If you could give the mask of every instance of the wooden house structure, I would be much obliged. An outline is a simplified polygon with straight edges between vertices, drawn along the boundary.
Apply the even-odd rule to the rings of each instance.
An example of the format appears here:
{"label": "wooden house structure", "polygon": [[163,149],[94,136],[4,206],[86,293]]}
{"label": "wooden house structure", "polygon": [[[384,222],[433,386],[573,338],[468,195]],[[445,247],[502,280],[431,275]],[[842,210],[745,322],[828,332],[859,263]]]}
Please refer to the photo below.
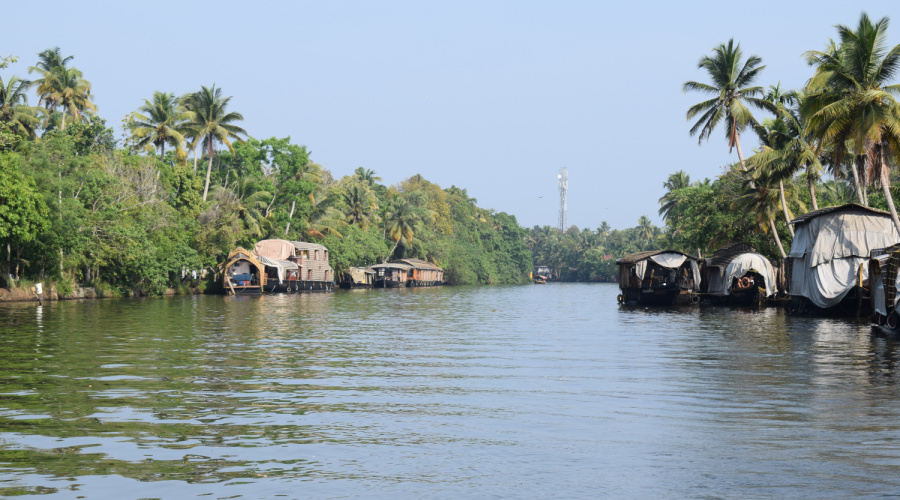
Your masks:
{"label": "wooden house structure", "polygon": [[324,246],[311,243],[271,239],[257,242],[252,252],[239,248],[231,252],[224,266],[223,284],[228,292],[236,294],[246,293],[290,292],[305,291],[329,291],[333,289],[334,273],[328,262],[328,250]]}
{"label": "wooden house structure", "polygon": [[790,301],[786,307],[787,312],[793,314],[807,314],[812,312],[838,314],[868,314],[872,307],[872,298],[869,288],[870,257],[880,250],[900,243],[900,235],[887,212],[855,204],[847,204],[842,206],[823,208],[800,216],[791,221],[795,228],[788,268],[790,279]]}
{"label": "wooden house structure", "polygon": [[900,286],[900,245],[895,245],[883,250],[876,250],[873,257],[868,262],[868,273],[873,307],[872,321],[873,325],[885,331],[892,333],[900,333],[900,294],[897,293]]}
{"label": "wooden house structure", "polygon": [[697,258],[674,250],[659,250],[634,253],[615,261],[619,267],[618,280],[621,293],[618,297],[619,303],[634,303],[650,305],[694,304],[699,302],[699,285],[701,280]]}
{"label": "wooden house structure", "polygon": [[770,261],[747,243],[732,243],[719,249],[710,257],[700,263],[701,271],[700,291],[705,294],[713,303],[723,303],[753,305],[761,305],[766,299],[776,294],[776,272]]}

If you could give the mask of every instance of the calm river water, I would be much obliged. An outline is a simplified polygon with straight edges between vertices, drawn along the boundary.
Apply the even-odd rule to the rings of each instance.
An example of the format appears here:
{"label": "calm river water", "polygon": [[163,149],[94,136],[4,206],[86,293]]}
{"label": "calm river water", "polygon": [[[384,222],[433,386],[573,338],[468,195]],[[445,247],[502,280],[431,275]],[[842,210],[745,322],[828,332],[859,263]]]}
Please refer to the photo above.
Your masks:
{"label": "calm river water", "polygon": [[455,287],[239,297],[210,296],[0,305],[0,496],[39,494],[44,498],[549,498],[747,498],[894,496],[900,494],[900,396],[897,340],[874,334],[867,324],[843,320],[788,317],[775,307],[761,311],[704,307],[664,310],[620,307],[613,284],[551,284],[540,286]]}

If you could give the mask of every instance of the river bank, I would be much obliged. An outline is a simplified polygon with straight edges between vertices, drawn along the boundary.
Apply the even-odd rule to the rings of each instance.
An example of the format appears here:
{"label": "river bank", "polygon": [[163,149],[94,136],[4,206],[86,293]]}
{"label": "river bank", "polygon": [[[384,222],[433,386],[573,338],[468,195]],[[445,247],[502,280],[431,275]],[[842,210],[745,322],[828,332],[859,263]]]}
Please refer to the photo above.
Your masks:
{"label": "river bank", "polygon": [[[138,289],[125,293],[101,289],[94,287],[74,287],[70,293],[59,293],[58,288],[53,285],[43,291],[42,298],[46,301],[72,300],[147,296],[151,295]],[[32,290],[32,286],[27,287],[7,288],[0,288],[0,302],[40,302],[38,297]],[[177,289],[168,287],[160,296],[195,295],[206,293],[202,287],[184,287]]]}

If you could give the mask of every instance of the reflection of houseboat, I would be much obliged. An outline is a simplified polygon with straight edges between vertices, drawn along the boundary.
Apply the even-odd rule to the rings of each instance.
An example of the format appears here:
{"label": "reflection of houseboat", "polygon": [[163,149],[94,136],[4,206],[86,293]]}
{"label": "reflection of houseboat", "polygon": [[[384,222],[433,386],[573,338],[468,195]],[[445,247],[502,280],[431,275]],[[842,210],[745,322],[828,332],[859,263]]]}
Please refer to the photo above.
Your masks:
{"label": "reflection of houseboat", "polygon": [[745,243],[733,243],[718,250],[712,256],[701,263],[701,291],[709,296],[714,302],[737,304],[762,304],[766,298],[774,296],[776,279],[774,269],[769,260],[756,252],[753,247]]}
{"label": "reflection of houseboat", "polygon": [[868,313],[871,308],[871,298],[868,287],[869,256],[875,251],[900,243],[900,235],[887,212],[854,204],[824,208],[802,215],[790,222],[796,227],[789,259],[790,285],[791,300],[786,307],[789,313],[806,314],[812,311],[843,314],[858,313]]}
{"label": "reflection of houseboat", "polygon": [[349,269],[341,274],[339,281],[340,288],[345,289],[363,288],[366,289],[373,288],[375,279],[375,271],[369,268],[363,267],[350,267]]}
{"label": "reflection of houseboat", "polygon": [[435,286],[443,284],[443,270],[435,265],[419,259],[402,259],[391,262],[375,265],[370,267],[375,273],[375,288],[394,288],[406,286],[414,287],[425,286]]}
{"label": "reflection of houseboat", "polygon": [[699,290],[700,276],[697,258],[672,250],[638,252],[628,255],[616,261],[619,268],[618,280],[621,293],[618,297],[620,303],[628,302],[651,305],[688,304],[699,302]]}
{"label": "reflection of houseboat", "polygon": [[224,267],[223,282],[227,291],[236,294],[248,293],[310,291],[330,291],[333,287],[333,272],[328,263],[328,250],[322,245],[273,239],[259,241],[252,252],[239,247],[230,253]]}

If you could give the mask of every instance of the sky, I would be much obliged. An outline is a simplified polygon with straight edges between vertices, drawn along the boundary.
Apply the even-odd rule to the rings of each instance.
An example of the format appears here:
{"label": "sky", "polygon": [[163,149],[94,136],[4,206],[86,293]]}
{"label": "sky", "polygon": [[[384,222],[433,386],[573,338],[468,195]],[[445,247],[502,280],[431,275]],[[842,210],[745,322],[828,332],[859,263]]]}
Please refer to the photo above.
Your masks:
{"label": "sky", "polygon": [[[416,1],[172,2],[42,1],[39,13],[28,2],[14,2],[2,8],[6,19],[0,32],[0,54],[20,57],[0,75],[26,77],[41,50],[58,46],[91,83],[99,115],[121,132],[121,121],[158,90],[181,94],[216,84],[231,100],[229,110],[244,115],[243,127],[255,138],[288,137],[311,150],[311,159],[339,178],[360,167],[373,170],[390,186],[416,174],[445,188],[464,187],[481,207],[513,214],[522,226],[557,226],[560,208],[557,176],[561,167],[568,169],[568,224],[595,229],[603,220],[618,229],[634,227],[642,214],[661,225],[657,211],[668,175],[682,169],[694,180],[713,178],[738,157],[729,151],[723,129],[701,145],[689,132],[686,110],[705,96],[681,92],[685,80],[708,81],[696,62],[733,37],[746,55],[759,55],[766,67],[755,84],[800,88],[812,73],[801,54],[824,48],[839,24],[855,26],[864,10],[873,20],[886,16],[896,20],[887,32],[891,45],[900,41],[900,3],[887,1],[849,2],[722,2],[492,1],[488,0]],[[746,157],[758,143],[750,132],[741,137]]]}

